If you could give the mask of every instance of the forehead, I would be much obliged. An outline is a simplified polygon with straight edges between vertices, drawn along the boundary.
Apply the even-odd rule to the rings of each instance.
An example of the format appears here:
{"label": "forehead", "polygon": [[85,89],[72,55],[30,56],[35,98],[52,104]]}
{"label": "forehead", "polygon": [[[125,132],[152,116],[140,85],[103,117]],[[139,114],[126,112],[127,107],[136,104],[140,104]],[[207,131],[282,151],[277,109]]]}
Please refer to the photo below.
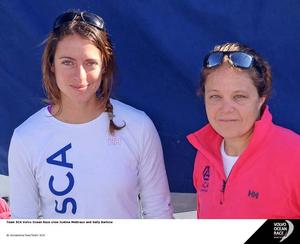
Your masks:
{"label": "forehead", "polygon": [[205,90],[207,91],[211,89],[222,91],[233,90],[247,90],[251,91],[252,89],[256,90],[256,88],[249,72],[250,71],[235,68],[228,64],[224,64],[211,71],[210,72],[207,76],[205,82]]}
{"label": "forehead", "polygon": [[64,37],[58,42],[56,50],[56,54],[71,55],[86,54],[91,55],[96,57],[100,55],[100,51],[91,41],[76,34],[72,35],[68,35]]}

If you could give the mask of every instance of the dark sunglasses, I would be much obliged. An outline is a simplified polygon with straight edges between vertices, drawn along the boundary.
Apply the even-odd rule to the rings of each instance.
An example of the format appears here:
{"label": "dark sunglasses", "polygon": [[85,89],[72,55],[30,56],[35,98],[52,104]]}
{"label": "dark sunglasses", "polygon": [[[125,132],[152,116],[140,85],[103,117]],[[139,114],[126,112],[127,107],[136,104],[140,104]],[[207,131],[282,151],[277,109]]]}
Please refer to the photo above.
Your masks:
{"label": "dark sunglasses", "polygon": [[224,56],[227,56],[229,59],[231,64],[235,67],[241,68],[244,69],[248,69],[254,66],[256,61],[255,60],[253,56],[247,53],[240,51],[231,51],[233,52],[227,51],[215,51],[210,53],[205,57],[203,65],[206,68],[212,68],[222,64],[223,62]]}
{"label": "dark sunglasses", "polygon": [[95,14],[88,12],[82,11],[84,12],[76,11],[68,11],[70,12],[66,12],[58,16],[55,20],[53,26],[53,31],[57,30],[59,28],[69,22],[73,21],[76,17],[80,16],[80,20],[101,30],[104,30],[104,22],[102,18]]}

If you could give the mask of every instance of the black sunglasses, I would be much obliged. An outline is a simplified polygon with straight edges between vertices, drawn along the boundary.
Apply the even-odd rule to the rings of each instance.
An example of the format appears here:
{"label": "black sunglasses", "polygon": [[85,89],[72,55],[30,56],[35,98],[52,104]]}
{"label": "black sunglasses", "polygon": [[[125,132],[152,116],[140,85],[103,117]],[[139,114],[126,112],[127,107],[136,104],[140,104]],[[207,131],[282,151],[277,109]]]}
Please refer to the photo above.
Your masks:
{"label": "black sunglasses", "polygon": [[[245,52],[239,51],[213,51],[206,56],[204,60],[203,66],[206,68],[212,68],[221,65],[223,62],[224,56],[227,56],[229,59],[231,64],[235,67],[241,68],[244,69],[248,69],[254,66],[258,68],[256,64],[255,65],[256,61],[255,58],[251,55]],[[260,72],[260,68],[258,71]]]}
{"label": "black sunglasses", "polygon": [[88,12],[82,11],[84,12],[78,11],[68,11],[70,12],[66,12],[58,16],[55,20],[53,26],[53,31],[57,30],[59,28],[67,23],[72,21],[77,17],[79,16],[80,17],[80,21],[82,21],[97,28],[101,30],[104,30],[104,22],[102,18],[95,14]]}

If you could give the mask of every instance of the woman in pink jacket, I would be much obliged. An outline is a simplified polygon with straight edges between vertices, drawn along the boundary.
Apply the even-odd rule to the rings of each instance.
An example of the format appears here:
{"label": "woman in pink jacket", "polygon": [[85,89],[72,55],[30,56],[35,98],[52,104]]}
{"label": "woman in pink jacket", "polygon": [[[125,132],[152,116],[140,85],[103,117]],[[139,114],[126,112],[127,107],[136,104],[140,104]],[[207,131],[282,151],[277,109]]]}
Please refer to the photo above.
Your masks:
{"label": "woman in pink jacket", "polygon": [[0,197],[0,219],[9,219],[10,217],[10,210],[8,205],[5,200]]}
{"label": "woman in pink jacket", "polygon": [[300,218],[300,136],[292,131],[276,125],[272,123],[272,116],[266,103],[270,95],[272,80],[271,69],[268,63],[254,50],[238,43],[227,43],[222,45],[215,46],[214,50],[205,57],[201,77],[202,86],[201,90],[204,97],[206,111],[209,123],[201,129],[189,135],[188,140],[198,151],[195,161],[194,172],[194,185],[197,191],[197,218]]}

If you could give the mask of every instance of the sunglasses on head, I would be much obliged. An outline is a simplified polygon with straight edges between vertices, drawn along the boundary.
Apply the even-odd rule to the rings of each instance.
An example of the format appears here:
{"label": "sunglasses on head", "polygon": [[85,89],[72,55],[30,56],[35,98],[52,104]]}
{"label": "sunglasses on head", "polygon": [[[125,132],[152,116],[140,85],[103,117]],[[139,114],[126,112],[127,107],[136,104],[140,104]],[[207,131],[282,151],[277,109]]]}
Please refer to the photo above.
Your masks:
{"label": "sunglasses on head", "polygon": [[213,51],[206,56],[204,60],[203,66],[206,68],[212,68],[221,65],[223,62],[224,57],[226,56],[229,58],[229,62],[235,67],[241,68],[244,69],[248,69],[254,66],[256,61],[255,60],[253,56],[245,52],[239,51]]}
{"label": "sunglasses on head", "polygon": [[53,26],[53,31],[57,30],[59,28],[67,23],[72,21],[77,17],[79,16],[80,17],[80,21],[82,21],[97,28],[101,30],[104,30],[104,22],[102,18],[95,14],[88,12],[82,11],[69,11],[58,16],[55,20]]}

